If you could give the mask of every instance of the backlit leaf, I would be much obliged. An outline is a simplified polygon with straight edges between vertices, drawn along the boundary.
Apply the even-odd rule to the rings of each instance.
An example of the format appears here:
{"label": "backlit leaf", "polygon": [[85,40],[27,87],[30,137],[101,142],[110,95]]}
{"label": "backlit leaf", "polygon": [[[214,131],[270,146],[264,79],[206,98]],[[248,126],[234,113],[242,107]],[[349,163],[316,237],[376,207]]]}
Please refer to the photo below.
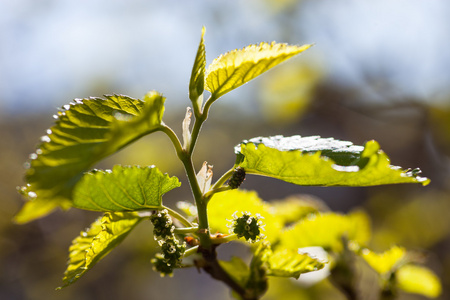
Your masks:
{"label": "backlit leaf", "polygon": [[295,250],[283,249],[281,250],[277,250],[270,254],[268,261],[268,275],[272,276],[283,277],[292,277],[298,279],[301,274],[319,270],[325,266],[324,262],[322,262],[305,254],[300,254]]}
{"label": "backlit leaf", "polygon": [[280,218],[284,224],[287,224],[295,222],[313,213],[317,213],[320,211],[324,211],[329,210],[324,203],[317,199],[310,196],[302,195],[292,196],[282,200],[278,200],[270,202],[272,210],[279,220]]}
{"label": "backlit leaf", "polygon": [[308,49],[311,45],[296,46],[271,42],[273,43],[262,43],[258,45],[251,45],[239,50],[234,50],[222,55],[217,58],[208,66],[206,80],[206,89],[212,93],[212,99],[217,99],[228,92],[246,83],[286,60]]}
{"label": "backlit leaf", "polygon": [[426,296],[430,298],[435,298],[439,296],[442,291],[442,287],[440,281],[436,275],[430,270],[424,267],[410,264],[408,264],[401,267],[396,273],[396,278],[397,286],[401,289],[407,292],[412,293],[420,294]]}
{"label": "backlit leaf", "polygon": [[105,256],[125,238],[129,233],[142,219],[131,213],[107,213],[102,217],[95,221],[87,231],[81,232],[80,236],[74,239],[69,250],[69,256],[68,265],[63,278],[64,285],[60,288],[65,287],[75,282]]}
{"label": "backlit leaf", "polygon": [[406,262],[406,250],[402,247],[395,246],[384,252],[380,253],[374,252],[368,249],[364,249],[361,251],[361,255],[364,259],[375,271],[381,275],[384,275],[390,272],[395,271],[398,267]]}
{"label": "backlit leaf", "polygon": [[228,233],[230,229],[226,226],[230,224],[235,212],[248,212],[254,215],[259,214],[263,217],[262,221],[265,226],[265,231],[262,232],[267,238],[270,241],[277,239],[279,231],[280,231],[283,225],[281,220],[276,217],[272,212],[270,205],[259,198],[256,192],[240,190],[231,190],[224,192],[215,194],[208,204],[208,217],[210,224],[211,232],[216,233],[214,232]]}
{"label": "backlit leaf", "polygon": [[[56,123],[47,131],[47,135],[41,138],[41,143],[35,153],[30,156],[30,166],[26,173],[26,186],[22,187],[21,191],[29,200],[16,217],[17,222],[23,223],[42,216],[58,206],[66,208],[71,206],[72,191],[77,182],[81,179],[83,173],[89,169],[95,163],[107,156],[114,153],[135,140],[160,128],[164,109],[164,98],[156,92],[150,92],[145,96],[143,101],[120,95],[107,95],[105,99],[95,98],[76,100],[69,105],[65,105],[56,117]],[[39,209],[41,205],[46,205],[46,209],[37,214],[28,213]],[[43,204],[50,201],[51,205]]]}
{"label": "backlit leaf", "polygon": [[310,272],[322,269],[325,265],[323,262],[311,257],[307,254],[299,254],[297,249],[283,249],[279,247],[273,251],[269,243],[262,241],[256,249],[251,264],[251,276],[256,278],[261,275],[261,270],[264,270],[263,274],[271,276],[282,277],[292,277],[298,279],[301,274]]}
{"label": "backlit leaf", "polygon": [[336,213],[326,213],[311,215],[306,218],[302,219],[289,228],[282,232],[280,236],[280,244],[276,247],[290,249],[294,250],[300,248],[315,246],[319,246],[327,250],[339,252],[343,250],[343,238],[350,241],[354,241],[360,244],[365,244],[368,240],[370,236],[367,226],[367,217],[360,212],[345,215]]}
{"label": "backlit leaf", "polygon": [[271,137],[260,137],[245,141],[234,148],[237,155],[236,165],[244,168],[246,173],[268,176],[299,185],[322,186],[367,186],[402,183],[420,183],[424,185],[429,183],[429,179],[417,176],[420,170],[401,170],[400,167],[392,166],[388,157],[380,148],[376,141],[368,141],[364,147],[354,145],[350,142],[335,140],[331,138],[321,138],[317,136],[306,137],[294,136],[290,137],[275,136]]}
{"label": "backlit leaf", "polygon": [[156,167],[124,167],[117,165],[111,170],[107,171],[95,170],[85,174],[75,188],[73,194],[73,206],[78,208],[99,211],[119,211],[160,208],[162,203],[162,195],[171,190],[181,185],[177,178],[162,174]]}

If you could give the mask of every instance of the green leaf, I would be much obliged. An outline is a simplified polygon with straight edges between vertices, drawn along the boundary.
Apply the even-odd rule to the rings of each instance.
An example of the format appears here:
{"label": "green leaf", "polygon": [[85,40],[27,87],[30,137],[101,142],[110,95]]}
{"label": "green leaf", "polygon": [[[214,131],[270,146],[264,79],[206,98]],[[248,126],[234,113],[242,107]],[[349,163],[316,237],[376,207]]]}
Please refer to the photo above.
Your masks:
{"label": "green leaf", "polygon": [[189,96],[194,106],[194,108],[201,109],[202,104],[199,98],[203,93],[204,89],[206,61],[206,57],[204,41],[205,27],[203,27],[202,30],[201,38],[191,75],[189,86]]}
{"label": "green leaf", "polygon": [[331,250],[336,252],[340,252],[344,249],[343,244],[343,238],[350,241],[354,241],[359,244],[364,244],[369,240],[370,234],[367,221],[368,217],[364,214],[360,212],[356,212],[348,215],[344,215],[336,213],[326,213],[311,215],[306,218],[302,219],[289,228],[282,232],[280,236],[280,244],[276,247],[295,250],[299,248],[315,246],[320,246],[327,250]]}
{"label": "green leaf", "polygon": [[[56,124],[47,131],[47,135],[41,138],[41,143],[35,153],[30,156],[30,166],[26,173],[26,186],[22,187],[21,191],[29,200],[16,217],[16,221],[22,223],[27,222],[42,216],[58,206],[65,208],[71,207],[72,189],[81,178],[83,173],[88,170],[91,166],[105,157],[119,150],[135,140],[160,128],[164,109],[164,98],[156,92],[150,92],[144,97],[144,101],[121,95],[107,95],[105,99],[97,98],[92,98],[77,100],[69,105],[64,105],[64,110],[59,112],[56,118]],[[47,206],[38,214],[29,214],[43,205]],[[47,205],[46,201],[52,203]]]}
{"label": "green leaf", "polygon": [[269,266],[267,275],[271,276],[284,277],[292,277],[298,279],[301,274],[319,270],[325,266],[325,263],[313,258],[306,254],[299,254],[297,251],[288,249],[283,249],[281,250],[275,251],[269,255],[267,262],[268,266]]}
{"label": "green leaf", "polygon": [[162,203],[162,195],[171,190],[181,185],[177,177],[169,177],[166,173],[165,175],[155,167],[141,167],[137,166],[131,167],[124,167],[117,164],[112,170],[106,171],[95,170],[85,174],[75,188],[73,194],[73,206],[82,209],[98,211],[121,211],[160,208]]}
{"label": "green leaf", "polygon": [[406,262],[406,251],[403,247],[393,246],[388,250],[381,253],[377,253],[372,251],[368,249],[363,249],[360,254],[363,259],[378,273],[381,275],[385,275],[389,273],[393,272],[400,266]]}
{"label": "green leaf", "polygon": [[142,219],[131,213],[106,213],[103,217],[96,220],[86,232],[81,232],[79,236],[73,240],[71,247],[69,249],[69,256],[68,265],[63,278],[64,285],[58,289],[65,287],[75,282],[113,249],[117,246]]}
{"label": "green leaf", "polygon": [[[31,201],[27,201],[16,216],[14,217],[14,221],[19,224],[23,224],[46,215],[50,213],[54,210],[60,207],[64,209],[68,209],[72,206],[71,202],[65,199],[57,198],[49,199],[43,198],[39,198]],[[29,197],[28,192],[23,197]]]}
{"label": "green leaf", "polygon": [[[307,254],[299,254],[297,249],[294,250],[290,249],[280,249],[280,247],[273,252],[270,245],[268,242],[261,242],[259,246],[255,251],[251,264],[251,277],[256,282],[260,281],[265,275],[281,277],[293,277],[298,279],[301,274],[322,269],[325,265],[323,262],[311,257]],[[263,269],[265,272],[261,273]]]}
{"label": "green leaf", "polygon": [[265,230],[263,233],[269,241],[277,240],[279,231],[282,229],[283,223],[272,212],[270,205],[258,197],[257,193],[253,191],[237,190],[231,190],[215,194],[208,204],[208,218],[211,232],[229,233],[229,229],[227,225],[231,224],[232,216],[235,212],[248,212],[254,215],[259,214],[263,217],[262,221],[265,226]]}
{"label": "green leaf", "polygon": [[420,294],[426,296],[430,298],[434,298],[438,297],[442,293],[442,289],[440,281],[436,275],[432,271],[427,268],[420,266],[408,264],[401,267],[396,273],[396,278],[397,286],[401,289],[407,292],[412,293]]}
{"label": "green leaf", "polygon": [[331,138],[321,138],[317,136],[306,137],[296,136],[288,137],[275,136],[271,137],[260,137],[245,141],[234,148],[237,155],[236,165],[244,168],[246,173],[268,176],[299,185],[322,186],[370,186],[386,184],[409,183],[420,183],[426,186],[431,180],[417,176],[420,170],[401,170],[400,167],[392,166],[388,157],[380,148],[376,141],[368,141],[364,147],[354,145],[350,142],[335,140]]}
{"label": "green leaf", "polygon": [[286,60],[308,49],[311,45],[296,46],[272,42],[271,44],[266,43],[262,43],[258,45],[251,45],[239,50],[234,50],[222,55],[217,58],[208,66],[206,80],[206,89],[210,91],[214,100],[244,84],[253,79]]}
{"label": "green leaf", "polygon": [[349,227],[347,231],[347,236],[353,241],[357,242],[359,246],[367,244],[371,239],[372,233],[371,228],[371,224],[369,216],[365,212],[361,210],[355,210],[346,215],[348,219]]}
{"label": "green leaf", "polygon": [[281,200],[272,201],[270,205],[274,214],[285,224],[293,223],[313,213],[317,213],[321,211],[329,210],[324,203],[317,199],[309,196],[303,195],[296,195],[294,196],[289,196],[288,198]]}

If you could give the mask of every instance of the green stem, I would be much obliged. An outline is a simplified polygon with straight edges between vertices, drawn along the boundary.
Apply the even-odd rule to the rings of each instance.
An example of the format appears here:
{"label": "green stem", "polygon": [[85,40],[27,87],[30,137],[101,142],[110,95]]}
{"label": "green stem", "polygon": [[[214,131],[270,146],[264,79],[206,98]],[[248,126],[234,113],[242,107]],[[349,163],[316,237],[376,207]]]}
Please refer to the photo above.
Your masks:
{"label": "green stem", "polygon": [[211,95],[207,100],[205,103],[204,107],[203,108],[203,113],[207,115],[212,104],[215,100],[216,100],[218,99],[214,97],[216,96]]}
{"label": "green stem", "polygon": [[[192,160],[192,151],[196,143],[201,126],[202,118],[195,120],[194,128],[197,132],[191,139],[191,146],[188,151],[184,150],[178,138],[171,128],[165,125],[161,127],[161,130],[169,136],[176,150],[177,155],[182,162],[184,166],[188,179],[196,204],[198,212],[199,228],[198,235],[203,247],[208,248],[211,246],[211,242],[209,234],[209,226],[207,216],[206,205],[203,200],[203,195],[199,186]],[[168,208],[169,214],[173,214],[178,220],[178,216],[182,217],[181,221],[188,221],[183,217],[171,209]],[[194,227],[190,223],[186,227]]]}
{"label": "green stem", "polygon": [[[207,215],[206,203],[203,200],[203,195],[199,186],[196,176],[193,164],[190,156],[186,156],[182,158],[185,169],[191,188],[196,204],[198,213],[199,229],[197,233],[199,237],[202,247],[209,249],[211,246],[211,242],[209,230],[209,225]],[[193,145],[195,142],[193,139]]]}
{"label": "green stem", "polygon": [[196,142],[202,126],[204,122],[207,118],[207,112],[204,112],[199,116],[195,118],[195,120],[192,131],[191,136],[191,142],[189,146],[189,153],[192,154],[194,150]]}
{"label": "green stem", "polygon": [[[217,254],[215,249],[218,245],[213,244],[209,230],[207,211],[207,202],[209,199],[202,192],[199,186],[198,182],[192,161],[192,154],[194,150],[202,124],[206,121],[211,104],[216,100],[211,96],[205,104],[202,113],[196,116],[191,135],[191,142],[187,151],[177,151],[179,157],[184,165],[185,169],[197,207],[199,225],[199,229],[196,233],[200,241],[200,246],[194,250],[187,250],[192,251],[200,252],[204,259],[205,265],[201,268],[212,276],[212,277],[225,283],[244,299],[257,299],[253,297],[248,298],[246,289],[237,283],[220,265],[217,259]],[[220,188],[227,179],[223,175],[216,186],[215,192],[218,192]],[[215,239],[220,243],[226,239],[222,239]]]}
{"label": "green stem", "polygon": [[217,188],[211,190],[204,194],[204,200],[207,204],[208,203],[210,199],[211,199],[213,195],[217,193],[226,191],[232,189],[232,188],[228,186],[226,186]]}
{"label": "green stem", "polygon": [[212,190],[222,187],[225,183],[232,175],[235,169],[234,166],[233,168],[229,170],[221,176],[217,182],[213,185]]}
{"label": "green stem", "polygon": [[193,103],[193,107],[194,113],[195,118],[198,118],[202,113],[202,109],[201,107],[203,103],[203,94],[202,94],[194,101],[193,102],[191,98],[191,102]]}
{"label": "green stem", "polygon": [[160,130],[166,134],[171,140],[175,148],[177,155],[181,160],[184,155],[185,155],[185,151],[184,151],[180,141],[174,131],[169,127],[166,125],[164,123]]}
{"label": "green stem", "polygon": [[198,250],[199,246],[195,246],[193,247],[188,249],[184,252],[183,257],[187,257],[192,255],[198,253]]}
{"label": "green stem", "polygon": [[210,97],[206,102],[203,108],[203,112],[198,114],[199,115],[195,115],[195,122],[192,130],[191,137],[191,143],[189,149],[189,153],[192,154],[194,150],[196,142],[202,126],[208,117],[209,111],[211,105],[215,100],[214,98]]}
{"label": "green stem", "polygon": [[181,214],[170,208],[165,206],[163,206],[163,209],[166,209],[170,215],[180,221],[184,226],[189,227],[194,227],[194,225],[190,222],[183,216]]}
{"label": "green stem", "polygon": [[239,239],[238,238],[236,234],[232,234],[223,237],[217,238],[213,238],[212,241],[213,244],[220,244],[229,242],[235,240]]}
{"label": "green stem", "polygon": [[175,234],[182,234],[195,233],[198,229],[198,227],[189,227],[185,228],[175,228],[174,231]]}
{"label": "green stem", "polygon": [[211,96],[206,103],[202,113],[198,113],[196,116],[191,135],[191,140],[189,145],[189,149],[183,150],[177,138],[180,150],[177,147],[177,153],[184,166],[188,179],[196,204],[198,213],[199,229],[197,233],[201,244],[204,249],[210,249],[212,244],[210,236],[208,219],[207,214],[207,204],[204,200],[204,197],[197,180],[195,171],[192,160],[192,156],[202,125],[207,120],[209,109],[211,105],[210,101],[212,100]]}
{"label": "green stem", "polygon": [[[160,130],[164,132],[171,140],[176,150],[177,155],[182,162],[184,166],[188,179],[196,204],[198,212],[199,227],[198,236],[203,247],[207,249],[211,247],[211,242],[209,232],[209,226],[207,217],[206,204],[203,200],[203,195],[199,186],[192,160],[192,153],[198,138],[198,137],[202,124],[206,119],[208,110],[206,110],[200,117],[195,119],[191,141],[189,149],[184,150],[177,136],[171,128],[164,124],[161,126]],[[174,213],[176,218],[178,219],[179,214],[170,209],[168,213]],[[186,227],[193,227],[191,223]],[[183,218],[179,221],[188,221]]]}

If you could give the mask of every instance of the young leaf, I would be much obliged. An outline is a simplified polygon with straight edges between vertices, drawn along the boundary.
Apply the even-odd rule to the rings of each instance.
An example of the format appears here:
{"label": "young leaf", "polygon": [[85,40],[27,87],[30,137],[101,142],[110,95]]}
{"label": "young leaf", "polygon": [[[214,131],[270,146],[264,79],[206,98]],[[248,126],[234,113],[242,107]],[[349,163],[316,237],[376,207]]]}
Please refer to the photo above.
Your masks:
{"label": "young leaf", "polygon": [[306,218],[302,219],[291,227],[282,232],[280,236],[280,244],[276,247],[281,248],[294,249],[313,246],[320,246],[327,250],[338,252],[343,251],[343,237],[350,241],[354,241],[361,245],[368,241],[370,234],[367,227],[367,217],[360,212],[347,215],[332,213],[327,213],[312,215]]}
{"label": "young leaf", "polygon": [[399,169],[400,167],[392,166],[388,157],[380,148],[376,141],[368,141],[364,147],[354,145],[350,142],[335,140],[331,138],[321,138],[317,136],[306,137],[296,136],[288,137],[275,136],[271,137],[260,137],[245,141],[235,147],[235,152],[237,156],[236,165],[244,168],[246,173],[268,176],[299,185],[322,186],[370,186],[386,184],[409,183],[419,183],[426,185],[431,181],[427,178],[419,177],[420,170],[416,169],[412,171]]}
{"label": "young leaf", "polygon": [[204,88],[206,61],[206,57],[204,41],[205,27],[203,27],[202,30],[201,38],[191,75],[189,86],[189,97],[193,104],[194,108],[200,110],[202,105],[201,101],[202,100],[198,98],[203,94]]}
{"label": "young leaf", "polygon": [[396,277],[397,286],[401,289],[407,292],[412,293],[420,294],[430,298],[436,298],[441,294],[442,290],[441,284],[438,278],[432,271],[427,268],[420,266],[408,264],[401,267],[396,273]]}
{"label": "young leaf", "polygon": [[63,278],[64,285],[58,289],[65,287],[75,282],[105,256],[125,238],[128,234],[142,219],[131,213],[106,213],[103,217],[96,220],[86,232],[81,232],[80,236],[74,239],[69,250],[69,256],[68,265]]}
{"label": "young leaf", "polygon": [[272,251],[270,244],[263,241],[255,251],[251,264],[252,273],[253,277],[257,277],[261,270],[265,270],[264,275],[280,277],[293,277],[298,279],[301,274],[322,269],[325,265],[323,262],[311,257],[307,254],[299,254],[297,249],[293,250],[289,249],[283,249]]}
{"label": "young leaf", "polygon": [[281,249],[283,250],[274,251],[269,257],[267,262],[268,266],[268,271],[267,275],[271,276],[284,277],[292,277],[298,279],[301,274],[319,270],[323,268],[326,265],[324,263],[306,254],[299,254],[297,251],[288,249]]}
{"label": "young leaf", "polygon": [[[31,156],[30,167],[26,173],[26,186],[22,187],[21,191],[29,200],[16,217],[17,222],[24,223],[45,215],[58,206],[65,208],[70,207],[72,192],[75,185],[81,178],[83,173],[95,163],[107,156],[119,150],[135,140],[160,128],[164,109],[164,98],[156,92],[150,92],[144,97],[144,101],[121,95],[107,95],[105,99],[93,98],[77,100],[69,105],[64,105],[64,110],[58,113],[56,124],[47,131],[47,135],[41,138],[42,142]],[[31,214],[29,213],[40,209],[40,214]],[[45,210],[41,209],[42,205],[46,206]],[[48,201],[52,205],[46,205]]]}
{"label": "young leaf", "polygon": [[181,185],[177,178],[162,174],[156,167],[123,167],[117,164],[111,171],[105,171],[95,170],[85,174],[76,186],[73,193],[73,206],[78,208],[97,211],[119,211],[160,208],[162,203],[162,195],[171,190]]}
{"label": "young leaf", "polygon": [[218,57],[208,66],[206,78],[206,89],[212,93],[212,99],[217,99],[228,92],[246,83],[286,60],[308,49],[311,45],[296,46],[272,42],[271,44],[266,43],[262,43],[258,45],[251,45],[239,50],[234,50]]}
{"label": "young leaf", "polygon": [[385,275],[396,270],[398,267],[407,262],[405,258],[406,258],[406,250],[402,247],[395,246],[384,252],[379,253],[374,252],[368,249],[363,249],[360,254],[363,259],[380,275]]}

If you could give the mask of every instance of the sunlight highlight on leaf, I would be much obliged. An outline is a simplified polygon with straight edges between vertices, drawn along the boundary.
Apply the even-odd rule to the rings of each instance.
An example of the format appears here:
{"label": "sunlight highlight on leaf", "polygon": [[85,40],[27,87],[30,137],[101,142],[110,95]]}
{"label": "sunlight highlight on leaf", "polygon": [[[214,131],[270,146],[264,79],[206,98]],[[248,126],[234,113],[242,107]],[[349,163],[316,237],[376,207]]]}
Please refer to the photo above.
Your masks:
{"label": "sunlight highlight on leaf", "polygon": [[206,80],[206,89],[212,93],[212,99],[217,99],[223,95],[255,78],[260,75],[279,64],[311,47],[311,45],[296,46],[272,42],[273,43],[262,43],[258,45],[251,45],[239,50],[234,50],[222,55],[217,58],[208,66]]}
{"label": "sunlight highlight on leaf", "polygon": [[292,277],[298,279],[301,274],[307,273],[319,270],[325,267],[325,263],[313,258],[306,254],[300,254],[295,250],[284,249],[280,250],[277,250],[271,253],[269,257],[267,262],[269,267],[268,275],[272,276],[283,277]]}
{"label": "sunlight highlight on leaf", "polygon": [[73,240],[71,247],[69,249],[69,256],[68,265],[63,278],[64,285],[58,289],[65,287],[73,283],[82,276],[121,242],[129,233],[142,219],[131,213],[106,213],[103,217],[96,220],[87,231],[81,232],[79,236]]}
{"label": "sunlight highlight on leaf", "polygon": [[325,203],[318,199],[308,195],[294,195],[281,200],[271,201],[270,205],[275,215],[285,224],[296,222],[305,217],[313,213],[328,211],[329,209],[325,204]]}
{"label": "sunlight highlight on leaf", "polygon": [[442,292],[442,287],[439,279],[432,271],[425,267],[410,264],[402,266],[397,272],[396,275],[397,284],[399,288],[407,292],[412,293],[420,294],[430,298],[435,298],[439,296]]}
{"label": "sunlight highlight on leaf", "polygon": [[98,98],[78,99],[69,105],[65,105],[63,110],[58,113],[55,125],[50,128],[35,153],[31,156],[30,167],[26,173],[26,185],[22,189],[23,194],[28,195],[32,193],[34,197],[25,197],[29,200],[16,217],[16,221],[23,223],[42,216],[51,211],[41,211],[41,215],[28,213],[32,210],[26,206],[37,207],[33,202],[42,203],[49,201],[53,203],[55,207],[59,206],[66,208],[70,206],[73,188],[85,172],[95,163],[109,155],[114,153],[135,140],[160,128],[164,109],[164,98],[156,92],[150,92],[144,97],[144,101],[121,95],[107,95],[104,99]]}
{"label": "sunlight highlight on leaf", "polygon": [[361,257],[363,257],[366,262],[378,273],[382,275],[387,273],[392,272],[402,264],[408,261],[405,260],[406,254],[406,249],[402,247],[395,246],[384,252],[380,253],[374,252],[368,249],[363,249],[361,253]]}
{"label": "sunlight highlight on leaf", "polygon": [[237,156],[236,165],[244,168],[246,173],[271,177],[299,185],[320,186],[370,186],[386,184],[411,183],[420,183],[425,186],[431,181],[427,178],[419,177],[420,170],[403,170],[399,167],[392,166],[388,157],[380,148],[376,141],[368,141],[364,147],[354,145],[350,142],[335,140],[331,138],[321,138],[317,136],[306,137],[296,136],[287,137],[279,136],[259,137],[244,141],[234,148]]}
{"label": "sunlight highlight on leaf", "polygon": [[365,244],[370,239],[370,230],[366,227],[368,216],[360,212],[345,215],[334,213],[325,213],[312,215],[299,221],[292,226],[281,233],[280,238],[280,244],[276,247],[295,250],[299,248],[318,246],[330,251],[340,252],[344,249],[343,244],[343,238],[350,241],[354,241],[359,244]]}

